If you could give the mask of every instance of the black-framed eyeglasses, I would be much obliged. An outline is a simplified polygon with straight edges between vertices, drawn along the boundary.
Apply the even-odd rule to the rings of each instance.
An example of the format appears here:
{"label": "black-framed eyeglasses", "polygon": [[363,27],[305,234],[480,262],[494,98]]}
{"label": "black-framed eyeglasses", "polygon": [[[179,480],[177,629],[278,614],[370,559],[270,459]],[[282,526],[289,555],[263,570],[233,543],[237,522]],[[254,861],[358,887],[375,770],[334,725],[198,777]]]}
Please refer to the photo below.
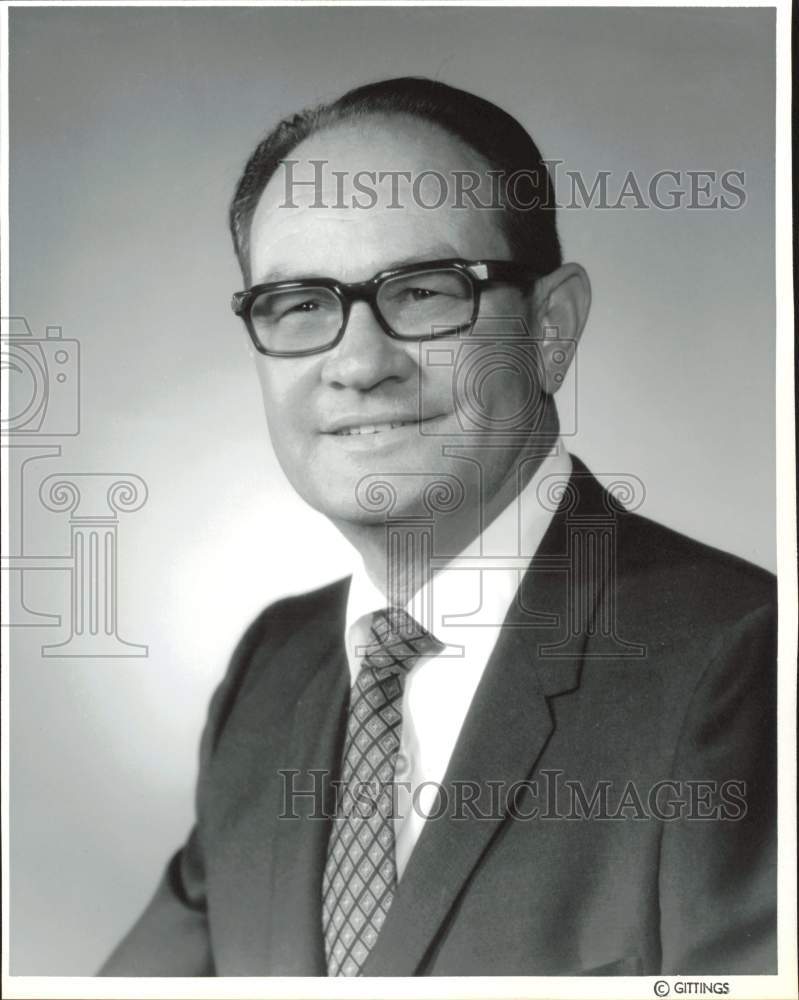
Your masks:
{"label": "black-framed eyeglasses", "polygon": [[380,272],[367,281],[347,284],[324,276],[260,284],[232,295],[232,310],[243,319],[255,347],[262,354],[277,357],[299,357],[323,352],[337,345],[344,335],[352,304],[356,301],[367,301],[385,334],[402,341],[419,341],[460,334],[471,328],[479,315],[481,290],[492,282],[505,282],[521,286],[531,285],[539,275],[513,261],[448,259],[413,264]]}

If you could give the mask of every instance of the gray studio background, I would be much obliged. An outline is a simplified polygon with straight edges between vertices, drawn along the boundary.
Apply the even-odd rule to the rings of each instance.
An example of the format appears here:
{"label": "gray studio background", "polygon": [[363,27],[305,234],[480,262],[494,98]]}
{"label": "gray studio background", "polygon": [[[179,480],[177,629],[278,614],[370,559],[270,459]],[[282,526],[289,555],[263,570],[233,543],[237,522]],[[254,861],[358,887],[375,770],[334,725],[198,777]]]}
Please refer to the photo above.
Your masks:
{"label": "gray studio background", "polygon": [[226,206],[244,159],[261,133],[285,112],[383,75],[431,75],[493,99],[527,124],[545,155],[592,178],[600,169],[649,177],[659,170],[744,170],[748,201],[741,211],[574,210],[561,213],[565,257],[583,262],[593,280],[594,307],[578,358],[578,433],[570,446],[596,472],[631,472],[647,485],[643,513],[770,568],[774,567],[773,11],[423,8],[289,9],[14,9],[10,14],[12,314],[25,316],[37,339],[53,324],[80,343],[80,434],[58,438],[62,454],[37,460],[13,486],[14,524],[24,506],[26,553],[57,557],[70,551],[69,515],[43,509],[38,484],[52,473],[133,473],[144,479],[150,495],[139,511],[118,515],[118,635],[149,647],[146,658],[44,658],[41,647],[65,638],[69,575],[55,568],[24,576],[28,607],[63,617],[62,626],[12,629],[10,873],[12,974],[91,974],[149,897],[163,865],[190,827],[197,742],[208,698],[241,629],[271,599],[342,575],[351,553],[323,520],[292,497],[269,447],[243,329],[229,310],[229,295],[241,286],[226,230]]}

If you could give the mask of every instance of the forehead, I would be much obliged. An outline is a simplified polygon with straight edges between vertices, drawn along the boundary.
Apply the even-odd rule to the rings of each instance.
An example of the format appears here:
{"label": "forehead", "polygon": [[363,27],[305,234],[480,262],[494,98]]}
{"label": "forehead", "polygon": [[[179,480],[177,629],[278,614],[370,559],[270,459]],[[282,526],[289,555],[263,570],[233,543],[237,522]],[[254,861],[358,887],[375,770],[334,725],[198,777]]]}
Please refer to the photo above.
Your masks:
{"label": "forehead", "polygon": [[328,275],[345,280],[362,280],[383,269],[408,261],[440,257],[489,258],[510,256],[501,225],[502,209],[476,207],[462,191],[477,182],[480,203],[490,203],[487,165],[470,147],[436,126],[404,115],[390,118],[370,118],[326,128],[300,143],[279,167],[267,185],[253,215],[250,236],[250,260],[253,283],[310,275]]}

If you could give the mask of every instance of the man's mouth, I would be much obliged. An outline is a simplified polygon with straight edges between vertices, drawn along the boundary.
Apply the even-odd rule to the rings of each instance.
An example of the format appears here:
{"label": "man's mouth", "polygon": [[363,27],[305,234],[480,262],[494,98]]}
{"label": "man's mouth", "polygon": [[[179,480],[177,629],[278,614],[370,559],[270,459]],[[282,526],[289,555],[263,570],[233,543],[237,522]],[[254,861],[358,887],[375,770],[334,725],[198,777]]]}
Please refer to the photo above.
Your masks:
{"label": "man's mouth", "polygon": [[370,435],[382,433],[402,427],[407,426],[418,425],[419,420],[410,420],[408,421],[403,421],[374,424],[366,424],[355,426],[341,428],[334,433],[338,436],[351,436]]}

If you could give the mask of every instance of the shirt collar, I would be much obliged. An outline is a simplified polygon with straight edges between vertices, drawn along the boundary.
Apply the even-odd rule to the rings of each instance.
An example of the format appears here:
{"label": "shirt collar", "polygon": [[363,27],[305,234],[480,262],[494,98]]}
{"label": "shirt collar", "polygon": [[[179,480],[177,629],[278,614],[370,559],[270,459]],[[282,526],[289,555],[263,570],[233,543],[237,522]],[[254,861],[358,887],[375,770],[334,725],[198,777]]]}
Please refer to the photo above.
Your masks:
{"label": "shirt collar", "polygon": [[[429,596],[433,610],[432,633],[448,645],[464,639],[472,643],[493,642],[492,629],[474,628],[475,624],[500,625],[520,584],[521,574],[517,568],[502,568],[501,556],[519,556],[529,562],[534,556],[553,517],[553,511],[538,501],[538,489],[544,478],[553,475],[566,479],[571,475],[572,461],[563,444],[559,439],[525,487],[459,556],[499,556],[497,567],[483,573],[480,568],[462,569],[456,567],[457,559],[435,573],[405,609],[409,613]],[[359,560],[353,573],[347,603],[345,631],[346,646],[352,679],[357,675],[361,663],[354,652],[355,648],[370,643],[369,628],[372,613],[387,606],[386,596],[367,574],[363,561]],[[452,616],[469,616],[469,625],[451,624]],[[490,587],[482,584],[490,579]]]}

